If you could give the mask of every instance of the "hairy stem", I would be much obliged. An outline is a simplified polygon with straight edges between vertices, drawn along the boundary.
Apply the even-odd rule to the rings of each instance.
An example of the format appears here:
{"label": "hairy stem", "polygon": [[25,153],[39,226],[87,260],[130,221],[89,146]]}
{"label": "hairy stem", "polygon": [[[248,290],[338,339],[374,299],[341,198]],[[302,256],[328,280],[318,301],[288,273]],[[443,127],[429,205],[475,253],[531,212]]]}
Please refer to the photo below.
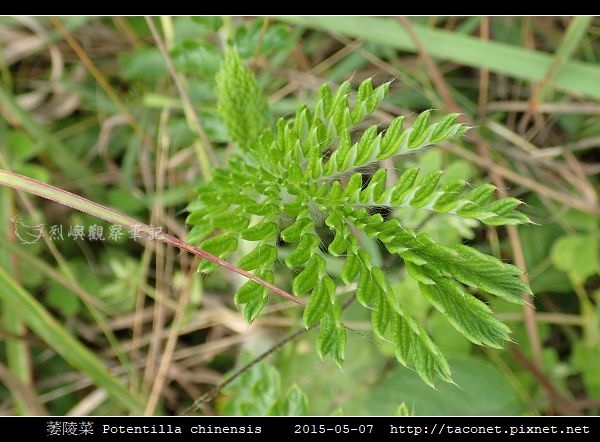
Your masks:
{"label": "hairy stem", "polygon": [[0,184],[40,196],[112,223],[120,225],[128,229],[135,229],[140,235],[144,235],[148,238],[160,240],[165,243],[187,251],[199,257],[213,262],[258,283],[278,295],[304,307],[304,302],[283,290],[249,272],[233,265],[203,250],[185,242],[169,234],[163,233],[157,234],[156,228],[140,222],[135,219],[113,209],[109,208],[67,191],[22,175],[0,169]]}

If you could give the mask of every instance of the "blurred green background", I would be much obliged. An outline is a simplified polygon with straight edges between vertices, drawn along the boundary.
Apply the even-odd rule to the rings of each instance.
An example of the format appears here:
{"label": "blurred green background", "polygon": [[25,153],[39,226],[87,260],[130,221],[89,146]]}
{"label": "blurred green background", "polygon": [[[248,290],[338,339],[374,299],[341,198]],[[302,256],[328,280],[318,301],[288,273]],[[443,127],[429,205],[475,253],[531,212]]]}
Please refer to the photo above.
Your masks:
{"label": "blurred green background", "polygon": [[[458,141],[387,166],[400,169],[416,164],[427,171],[442,168],[454,178],[493,182],[504,192],[526,201],[524,212],[540,225],[494,230],[446,218],[415,219],[410,212],[398,214],[406,228],[419,225],[441,243],[454,244],[464,242],[523,267],[535,293],[535,310],[497,301],[491,306],[513,331],[514,343],[499,351],[478,347],[465,340],[419,297],[416,284],[399,273],[386,275],[450,360],[456,385],[444,384],[433,390],[394,360],[390,344],[373,337],[366,312],[350,307],[344,316],[351,330],[344,370],[315,355],[313,331],[296,338],[193,412],[207,414],[395,414],[401,404],[415,415],[596,415],[600,410],[600,280],[599,276],[600,74],[600,18],[581,17],[249,17],[156,17],[148,20],[142,17],[0,17],[0,167],[56,185],[186,239],[185,208],[195,197],[195,190],[231,153],[226,129],[216,110],[214,82],[226,42],[232,42],[256,74],[275,117],[291,115],[299,104],[311,104],[320,85],[372,78],[376,85],[393,79],[389,97],[374,117],[384,128],[395,115],[413,115],[428,108],[462,113],[474,128]],[[260,319],[248,327],[232,300],[238,277],[221,269],[202,280],[192,257],[156,243],[136,244],[127,232],[111,236],[109,224],[30,195],[0,187],[0,415],[47,414],[55,415],[176,414],[222,381],[227,373],[302,327],[301,313],[289,303],[273,299]],[[386,256],[373,240],[371,258],[385,264]],[[283,267],[275,283],[289,288],[290,274]],[[17,310],[8,299],[21,298],[25,307]],[[75,226],[81,226],[83,237],[75,238]]]}

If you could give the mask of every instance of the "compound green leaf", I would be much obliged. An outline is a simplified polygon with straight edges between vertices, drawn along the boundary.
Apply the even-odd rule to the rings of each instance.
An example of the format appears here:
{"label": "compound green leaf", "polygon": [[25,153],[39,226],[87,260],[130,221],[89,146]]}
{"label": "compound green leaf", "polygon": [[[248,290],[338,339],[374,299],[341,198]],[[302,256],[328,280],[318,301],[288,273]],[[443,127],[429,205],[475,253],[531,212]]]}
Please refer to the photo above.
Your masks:
{"label": "compound green leaf", "polygon": [[262,244],[255,248],[241,259],[238,265],[244,270],[253,270],[262,267],[268,266],[275,262],[278,256],[277,247],[269,244]]}
{"label": "compound green leaf", "polygon": [[323,316],[330,307],[332,303],[335,290],[335,285],[332,279],[327,276],[325,276],[319,280],[312,292],[304,311],[303,318],[305,327],[308,328],[317,323]]}

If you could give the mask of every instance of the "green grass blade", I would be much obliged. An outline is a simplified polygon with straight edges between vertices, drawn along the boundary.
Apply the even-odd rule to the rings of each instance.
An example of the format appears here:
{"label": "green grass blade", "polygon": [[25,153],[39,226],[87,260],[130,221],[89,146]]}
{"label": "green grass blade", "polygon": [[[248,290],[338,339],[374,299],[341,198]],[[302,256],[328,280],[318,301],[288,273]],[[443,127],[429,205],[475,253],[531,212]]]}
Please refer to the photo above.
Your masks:
{"label": "green grass blade", "polygon": [[543,102],[554,81],[554,79],[580,45],[586,34],[587,29],[593,17],[581,17],[574,17],[570,22],[563,39],[555,52],[554,61],[544,80],[538,93],[538,100]]}
{"label": "green grass blade", "polygon": [[[13,375],[19,383],[25,386],[31,386],[32,382],[32,373],[28,347],[25,341],[18,339],[6,339],[6,356],[8,367],[10,372],[7,376]],[[3,327],[6,332],[19,336],[24,332],[24,325],[21,320],[17,315],[12,306],[6,303],[0,303],[0,308],[2,317]],[[0,189],[0,219],[7,220],[11,218],[12,212],[12,198],[7,189]],[[30,407],[30,402],[23,400],[21,395],[13,395],[16,410],[23,415],[35,414],[36,410]],[[0,250],[0,268],[9,269],[13,269],[12,255],[5,247]],[[9,238],[9,222],[0,223],[0,236]]]}
{"label": "green grass blade", "polygon": [[90,378],[97,386],[106,390],[112,398],[119,402],[132,414],[141,414],[143,410],[143,402],[140,398],[136,397],[118,380],[108,371],[100,359],[77,340],[65,328],[60,325],[36,299],[13,280],[4,270],[0,268],[0,300],[10,304],[32,331],[77,370]]}
{"label": "green grass blade", "polygon": [[16,189],[25,191],[92,215],[110,222],[118,224],[127,227],[140,226],[140,233],[146,233],[152,230],[150,226],[144,225],[135,219],[130,217],[115,210],[108,208],[64,190],[9,171],[0,170],[0,185],[5,185]]}
{"label": "green grass blade", "polygon": [[[74,156],[69,147],[59,139],[45,127],[39,123],[27,112],[20,107],[13,95],[0,84],[0,115],[5,117],[15,125],[23,127],[30,136],[45,146],[45,150],[41,154],[67,177],[73,180],[81,180],[81,186],[91,197],[95,197],[99,194],[97,181],[91,170]],[[9,150],[11,146],[0,146],[1,148]]]}
{"label": "green grass blade", "polygon": [[[414,30],[427,52],[436,59],[452,61],[477,68],[485,68],[494,72],[533,82],[541,82],[554,62],[553,56],[539,51],[534,51],[492,41],[487,41],[474,37],[414,24]],[[278,19],[291,23],[319,29],[390,46],[400,50],[416,51],[413,41],[400,23],[390,18],[368,17],[309,17],[287,16]],[[600,67],[589,63],[568,60],[561,68],[554,79],[554,87],[564,91],[583,94],[596,99],[600,98]]]}

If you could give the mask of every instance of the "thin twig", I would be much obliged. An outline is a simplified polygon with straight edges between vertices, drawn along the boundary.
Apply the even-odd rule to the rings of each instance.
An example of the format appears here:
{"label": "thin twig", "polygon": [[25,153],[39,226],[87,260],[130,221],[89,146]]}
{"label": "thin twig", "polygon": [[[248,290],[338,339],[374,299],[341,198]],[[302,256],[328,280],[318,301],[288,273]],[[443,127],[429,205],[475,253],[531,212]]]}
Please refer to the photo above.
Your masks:
{"label": "thin twig", "polygon": [[[479,92],[479,108],[484,109],[488,101],[489,91],[489,84],[490,74],[489,69],[485,68],[480,69]],[[490,17],[482,17],[480,25],[480,35],[481,39],[487,42],[490,36]]]}
{"label": "thin twig", "polygon": [[65,40],[81,60],[100,86],[119,109],[126,118],[134,130],[142,139],[147,145],[151,146],[152,144],[147,135],[135,118],[127,108],[113,88],[98,69],[83,48],[64,26],[58,18],[54,17],[50,17],[50,21],[63,36]]}
{"label": "thin twig", "polygon": [[212,177],[211,166],[219,164],[212,148],[212,144],[209,139],[202,126],[198,115],[192,103],[183,81],[176,69],[164,43],[151,17],[145,16],[146,21],[159,50],[165,60],[167,67],[181,98],[186,118],[192,129],[199,137],[201,142],[199,152],[198,150],[200,164],[205,181]]}
{"label": "thin twig", "polygon": [[[165,251],[161,244],[156,244],[153,248],[155,255],[155,301],[153,305],[153,318],[150,344],[148,349],[146,366],[144,372],[144,387],[151,390],[143,415],[152,414],[162,388],[164,379],[159,372],[159,357],[162,352],[163,358],[167,355],[167,351],[161,349],[161,335],[165,326],[166,316],[165,305],[168,298],[169,287],[171,286],[166,279],[170,273],[165,268]],[[151,219],[152,224],[157,223],[162,211],[162,198],[164,187],[164,167],[165,159],[168,155],[169,137],[167,127],[171,110],[167,108],[161,112],[158,134],[157,150],[156,155],[154,184],[155,200],[152,208]]]}
{"label": "thin twig", "polygon": [[[538,113],[547,113],[551,114],[555,113],[564,114],[600,114],[600,105],[595,103],[575,102],[548,102],[544,103],[538,103],[536,108]],[[529,102],[525,101],[495,101],[487,104],[482,108],[486,111],[524,112],[529,109]]]}
{"label": "thin twig", "polygon": [[202,404],[209,402],[215,398],[223,389],[229,385],[244,373],[274,353],[286,344],[300,337],[318,326],[318,323],[310,327],[301,329],[286,337],[276,344],[231,374],[227,379],[204,394],[181,412],[180,415],[188,415],[200,408]]}
{"label": "thin twig", "polygon": [[186,279],[186,283],[178,302],[177,309],[173,318],[162,358],[156,376],[156,381],[153,385],[144,414],[145,415],[152,415],[160,396],[160,394],[164,386],[167,373],[177,342],[177,339],[180,333],[181,322],[185,312],[190,296],[191,285],[195,271],[194,270],[198,264],[198,259],[196,259]]}
{"label": "thin twig", "polygon": [[528,370],[536,378],[540,385],[547,393],[552,402],[551,402],[562,415],[571,416],[579,414],[577,409],[573,407],[570,401],[556,388],[552,382],[541,369],[529,360],[516,345],[512,345],[508,348],[518,363]]}
{"label": "thin twig", "polygon": [[[321,322],[318,322],[310,327],[301,329],[289,335],[273,346],[253,359],[230,375],[227,379],[204,394],[181,412],[180,415],[187,415],[199,409],[203,404],[212,400],[226,387],[243,374],[260,362],[264,360],[288,343],[293,341],[319,326]],[[342,311],[347,309],[354,301],[357,297],[353,296],[345,302],[341,308]]]}

